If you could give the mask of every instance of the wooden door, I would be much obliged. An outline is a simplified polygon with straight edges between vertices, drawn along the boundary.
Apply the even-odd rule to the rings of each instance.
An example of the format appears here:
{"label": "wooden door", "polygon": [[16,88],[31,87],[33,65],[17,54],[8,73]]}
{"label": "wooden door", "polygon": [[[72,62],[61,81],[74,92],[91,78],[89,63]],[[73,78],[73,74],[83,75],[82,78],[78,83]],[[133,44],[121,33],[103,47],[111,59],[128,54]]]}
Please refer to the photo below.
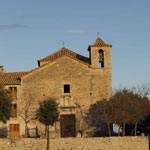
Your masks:
{"label": "wooden door", "polygon": [[76,132],[75,119],[75,115],[61,115],[60,118],[60,125],[61,133],[61,137],[75,137],[76,136]]}
{"label": "wooden door", "polygon": [[11,138],[16,137],[20,137],[20,128],[19,124],[9,124],[9,137]]}

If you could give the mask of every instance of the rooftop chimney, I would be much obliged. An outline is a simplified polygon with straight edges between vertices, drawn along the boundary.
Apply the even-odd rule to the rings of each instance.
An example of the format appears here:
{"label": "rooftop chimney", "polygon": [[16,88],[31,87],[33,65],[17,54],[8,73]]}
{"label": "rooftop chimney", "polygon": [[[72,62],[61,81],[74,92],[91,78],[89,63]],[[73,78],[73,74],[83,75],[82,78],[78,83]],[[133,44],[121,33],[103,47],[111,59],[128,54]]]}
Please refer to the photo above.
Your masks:
{"label": "rooftop chimney", "polygon": [[0,66],[0,73],[5,73],[6,72],[3,67],[4,66]]}

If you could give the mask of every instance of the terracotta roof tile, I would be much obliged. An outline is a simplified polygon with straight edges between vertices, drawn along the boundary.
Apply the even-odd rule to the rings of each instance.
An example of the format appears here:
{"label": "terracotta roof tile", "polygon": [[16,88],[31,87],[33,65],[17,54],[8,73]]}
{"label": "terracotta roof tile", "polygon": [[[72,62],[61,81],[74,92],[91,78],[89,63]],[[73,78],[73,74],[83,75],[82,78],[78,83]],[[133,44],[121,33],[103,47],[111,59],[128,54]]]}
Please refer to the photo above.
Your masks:
{"label": "terracotta roof tile", "polygon": [[24,75],[28,73],[29,72],[9,72],[7,73],[0,73],[0,85],[9,85],[20,84],[20,82],[19,78],[20,78]]}
{"label": "terracotta roof tile", "polygon": [[78,54],[64,47],[61,48],[61,49],[54,53],[44,58],[39,60],[38,62],[44,62],[49,61],[50,62],[55,60],[65,55],[70,57],[81,61],[85,63],[89,64],[90,60],[90,59],[84,56]]}
{"label": "terracotta roof tile", "polygon": [[112,45],[108,44],[105,43],[102,39],[98,37],[95,42],[94,45],[89,45],[92,47],[112,47]]}

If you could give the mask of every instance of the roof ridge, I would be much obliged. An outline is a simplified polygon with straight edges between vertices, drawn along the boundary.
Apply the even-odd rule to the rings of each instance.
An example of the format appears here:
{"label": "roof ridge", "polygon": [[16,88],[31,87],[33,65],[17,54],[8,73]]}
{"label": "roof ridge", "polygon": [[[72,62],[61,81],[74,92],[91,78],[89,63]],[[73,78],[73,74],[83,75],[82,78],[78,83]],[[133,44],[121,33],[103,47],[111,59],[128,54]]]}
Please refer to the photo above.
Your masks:
{"label": "roof ridge", "polygon": [[99,37],[98,37],[93,45],[91,45],[89,46],[96,47],[100,47],[98,46],[103,47],[112,47],[112,45],[111,44],[107,44]]}
{"label": "roof ridge", "polygon": [[44,61],[42,62],[48,61],[52,61],[60,57],[65,55],[69,56],[73,58],[79,59],[79,57],[81,61],[84,59],[88,59],[90,58],[81,55],[67,48],[63,47],[62,48],[55,52],[42,59],[38,60],[38,62],[42,61],[40,62]]}
{"label": "roof ridge", "polygon": [[[49,57],[49,56],[54,54],[57,53],[63,49],[63,47],[60,49],[59,49],[51,54],[42,59],[37,60],[40,61],[41,61],[46,58]],[[66,47],[65,49],[67,49]]]}
{"label": "roof ridge", "polygon": [[105,42],[99,37],[98,37],[95,42],[95,44],[105,44]]}
{"label": "roof ridge", "polygon": [[3,72],[5,73],[1,72],[1,73],[5,74],[12,73],[28,73],[30,71],[25,71],[23,72]]}

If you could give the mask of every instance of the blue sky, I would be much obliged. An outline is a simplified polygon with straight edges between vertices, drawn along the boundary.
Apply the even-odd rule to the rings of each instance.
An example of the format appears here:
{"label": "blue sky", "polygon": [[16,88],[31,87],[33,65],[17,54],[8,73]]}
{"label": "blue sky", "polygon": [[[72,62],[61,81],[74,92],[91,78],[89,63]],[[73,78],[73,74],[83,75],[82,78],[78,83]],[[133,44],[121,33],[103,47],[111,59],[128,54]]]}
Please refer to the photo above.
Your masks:
{"label": "blue sky", "polygon": [[113,88],[121,86],[133,86],[137,84],[146,83],[150,82],[150,38],[150,0],[54,0],[0,0],[0,65],[3,65],[7,72],[28,71],[37,67],[37,60],[42,58],[61,48],[62,46],[62,41],[65,41],[65,46],[74,51],[83,55],[88,56],[88,50],[87,52],[88,45],[93,44],[97,37],[97,32],[100,32],[100,37],[107,43],[113,45],[112,50],[112,78]]}

